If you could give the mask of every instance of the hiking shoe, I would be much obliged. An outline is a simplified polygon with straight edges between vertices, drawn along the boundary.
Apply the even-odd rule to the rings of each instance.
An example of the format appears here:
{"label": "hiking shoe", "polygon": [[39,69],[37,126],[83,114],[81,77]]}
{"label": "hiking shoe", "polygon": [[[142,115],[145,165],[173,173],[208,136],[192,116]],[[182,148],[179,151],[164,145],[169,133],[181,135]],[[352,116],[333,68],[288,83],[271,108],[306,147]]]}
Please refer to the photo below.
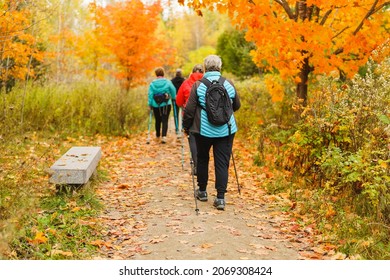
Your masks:
{"label": "hiking shoe", "polygon": [[166,143],[167,141],[166,137],[164,136],[163,136],[161,141],[162,143]]}
{"label": "hiking shoe", "polygon": [[215,207],[219,210],[224,210],[225,208],[225,199],[220,199],[216,198],[214,201],[214,205],[213,203],[214,207]]}
{"label": "hiking shoe", "polygon": [[208,199],[207,192],[205,191],[200,191],[199,188],[196,192],[196,198],[201,201],[207,201]]}

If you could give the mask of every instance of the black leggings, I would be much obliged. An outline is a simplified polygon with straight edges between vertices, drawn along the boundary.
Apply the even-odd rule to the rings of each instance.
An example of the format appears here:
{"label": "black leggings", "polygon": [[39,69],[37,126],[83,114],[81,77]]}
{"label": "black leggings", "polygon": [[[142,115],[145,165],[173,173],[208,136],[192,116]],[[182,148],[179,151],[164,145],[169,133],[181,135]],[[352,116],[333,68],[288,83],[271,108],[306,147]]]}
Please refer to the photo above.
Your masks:
{"label": "black leggings", "polygon": [[197,153],[197,180],[200,191],[205,191],[207,187],[208,179],[208,169],[210,157],[209,154],[211,147],[213,147],[214,164],[215,172],[215,187],[217,191],[217,198],[224,198],[224,194],[227,192],[228,176],[228,172],[234,137],[234,134],[230,135],[226,137],[214,138],[210,138],[195,134],[196,139]]}
{"label": "black leggings", "polygon": [[[167,105],[162,107],[156,108],[153,107],[153,110],[155,118],[155,125],[156,137],[160,137],[161,133],[163,137],[167,135],[168,127],[168,122],[169,116],[171,109],[171,105]],[[162,125],[162,134],[161,131],[161,123]]]}

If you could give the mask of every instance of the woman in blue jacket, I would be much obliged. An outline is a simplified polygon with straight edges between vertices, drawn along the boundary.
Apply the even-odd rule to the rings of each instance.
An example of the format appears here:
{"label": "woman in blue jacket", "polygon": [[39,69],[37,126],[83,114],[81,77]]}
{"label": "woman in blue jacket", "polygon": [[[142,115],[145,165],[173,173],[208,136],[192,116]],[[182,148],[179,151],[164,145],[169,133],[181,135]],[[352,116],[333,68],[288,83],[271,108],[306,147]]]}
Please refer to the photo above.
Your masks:
{"label": "woman in blue jacket", "polygon": [[174,86],[170,80],[164,78],[164,70],[161,66],[155,69],[156,79],[152,81],[149,87],[148,94],[148,104],[149,108],[153,111],[155,119],[155,124],[156,136],[158,140],[161,134],[162,137],[162,143],[166,143],[166,139],[168,128],[168,122],[171,109],[172,101],[176,99],[176,90]]}
{"label": "woman in blue jacket", "polygon": [[[191,92],[184,111],[183,122],[183,128],[186,133],[190,132],[195,134],[197,150],[197,183],[199,188],[196,192],[197,199],[201,201],[208,201],[207,189],[208,177],[209,153],[212,146],[213,148],[214,163],[215,173],[215,188],[217,192],[217,196],[214,201],[214,206],[219,210],[224,210],[225,206],[225,193],[227,192],[228,172],[234,136],[237,131],[237,127],[234,114],[231,115],[229,123],[219,126],[214,125],[209,122],[205,109],[205,96],[207,87],[201,80],[195,82],[191,89]],[[205,74],[202,76],[210,81],[218,80],[221,76],[221,70],[222,62],[219,56],[215,55],[210,55],[205,58],[204,63]],[[240,100],[233,83],[229,80],[225,80],[223,84],[232,103],[233,112],[240,108]]]}

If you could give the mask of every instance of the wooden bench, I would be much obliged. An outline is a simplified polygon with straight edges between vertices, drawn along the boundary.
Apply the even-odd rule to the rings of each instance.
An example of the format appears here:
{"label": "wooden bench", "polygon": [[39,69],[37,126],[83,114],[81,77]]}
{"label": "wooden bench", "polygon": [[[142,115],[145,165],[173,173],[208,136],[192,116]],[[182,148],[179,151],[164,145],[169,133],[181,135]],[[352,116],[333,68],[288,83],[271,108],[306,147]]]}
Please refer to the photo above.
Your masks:
{"label": "wooden bench", "polygon": [[50,167],[50,171],[51,175],[49,182],[59,185],[79,185],[86,184],[90,178],[96,171],[95,171],[101,157],[101,147],[72,147],[59,159]]}

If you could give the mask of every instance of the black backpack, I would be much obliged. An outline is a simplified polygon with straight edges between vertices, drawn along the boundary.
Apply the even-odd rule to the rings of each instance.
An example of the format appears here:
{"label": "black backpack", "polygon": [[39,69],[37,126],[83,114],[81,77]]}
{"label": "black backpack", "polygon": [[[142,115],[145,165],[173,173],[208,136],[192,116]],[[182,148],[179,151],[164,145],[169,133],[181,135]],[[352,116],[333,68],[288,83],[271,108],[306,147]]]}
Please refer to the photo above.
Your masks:
{"label": "black backpack", "polygon": [[169,99],[169,95],[166,93],[154,93],[153,98],[158,105],[159,105],[164,102],[167,102]]}
{"label": "black backpack", "polygon": [[223,85],[226,79],[221,76],[218,80],[215,80],[211,82],[206,78],[202,78],[200,81],[207,86],[205,97],[205,103],[206,107],[201,107],[206,111],[209,122],[214,125],[219,126],[229,124],[230,129],[230,119],[233,113],[232,102],[227,92],[227,91]]}

